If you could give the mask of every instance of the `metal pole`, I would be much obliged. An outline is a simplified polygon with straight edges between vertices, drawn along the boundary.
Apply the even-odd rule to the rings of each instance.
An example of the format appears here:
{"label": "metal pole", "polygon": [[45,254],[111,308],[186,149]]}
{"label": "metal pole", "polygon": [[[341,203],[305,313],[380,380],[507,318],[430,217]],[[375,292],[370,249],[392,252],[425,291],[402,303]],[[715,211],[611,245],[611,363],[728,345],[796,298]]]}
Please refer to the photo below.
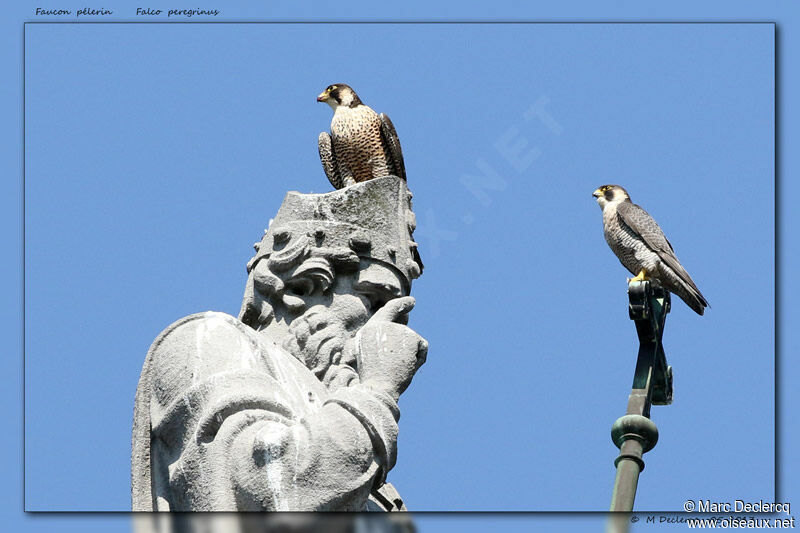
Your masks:
{"label": "metal pole", "polygon": [[617,469],[610,511],[630,512],[633,510],[639,475],[644,468],[643,454],[652,449],[656,444],[658,437],[657,427],[650,419],[640,415],[628,414],[616,421],[612,429],[612,438],[621,451],[614,463]]}

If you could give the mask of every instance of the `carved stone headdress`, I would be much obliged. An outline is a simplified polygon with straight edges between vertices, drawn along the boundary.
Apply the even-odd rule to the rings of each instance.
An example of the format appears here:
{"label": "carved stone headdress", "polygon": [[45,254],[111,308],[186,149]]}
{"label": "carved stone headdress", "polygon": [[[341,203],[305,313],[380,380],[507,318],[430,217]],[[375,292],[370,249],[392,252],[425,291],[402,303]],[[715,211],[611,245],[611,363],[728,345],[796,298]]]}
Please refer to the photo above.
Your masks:
{"label": "carved stone headdress", "polygon": [[416,226],[415,217],[411,207],[411,194],[404,181],[393,176],[370,180],[325,194],[305,194],[289,192],[262,240],[255,245],[256,254],[247,265],[249,273],[260,259],[273,257],[270,263],[282,256],[293,261],[294,251],[307,250],[309,246],[329,250],[346,250],[348,254],[379,261],[395,269],[409,290],[412,280],[420,276],[423,266],[417,251],[417,243],[413,241],[413,232]]}

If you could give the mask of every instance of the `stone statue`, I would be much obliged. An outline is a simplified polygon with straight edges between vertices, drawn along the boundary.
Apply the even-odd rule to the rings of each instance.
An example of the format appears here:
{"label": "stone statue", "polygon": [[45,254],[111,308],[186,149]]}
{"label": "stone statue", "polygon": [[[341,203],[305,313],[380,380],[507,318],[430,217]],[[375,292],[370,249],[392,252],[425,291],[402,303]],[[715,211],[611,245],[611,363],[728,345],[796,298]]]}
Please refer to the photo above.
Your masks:
{"label": "stone statue", "polygon": [[427,342],[405,325],[415,300],[409,296],[412,280],[420,275],[413,235],[415,224],[406,182],[389,175],[325,194],[288,194],[247,267],[248,277],[239,318],[217,312],[200,313],[178,320],[161,333],[148,351],[136,394],[133,431],[132,496],[133,511],[320,511],[405,510],[402,499],[385,478],[397,460],[398,400],[427,356]]}

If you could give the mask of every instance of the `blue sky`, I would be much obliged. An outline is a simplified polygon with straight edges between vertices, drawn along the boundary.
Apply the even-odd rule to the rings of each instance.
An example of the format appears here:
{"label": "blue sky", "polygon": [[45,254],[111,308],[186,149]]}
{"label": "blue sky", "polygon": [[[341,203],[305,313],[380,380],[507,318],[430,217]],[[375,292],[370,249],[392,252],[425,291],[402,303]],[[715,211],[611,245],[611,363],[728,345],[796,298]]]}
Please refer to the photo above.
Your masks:
{"label": "blue sky", "polygon": [[[679,510],[686,499],[774,499],[774,174],[774,28],[771,24],[681,25],[34,25],[26,29],[26,509],[125,511],[129,505],[129,442],[133,393],[146,349],[158,331],[180,316],[209,309],[237,313],[245,279],[244,264],[286,190],[329,191],[316,155],[315,136],[329,125],[330,110],[313,100],[328,83],[346,81],[375,109],[390,114],[401,136],[419,224],[418,237],[427,271],[412,289],[418,301],[410,324],[431,343],[428,361],[402,399],[398,464],[390,477],[413,510],[603,511],[609,502],[616,451],[608,436],[612,422],[624,412],[637,345],[633,325],[626,316],[625,272],[602,240],[600,213],[589,194],[600,184],[618,182],[659,221],[713,308],[699,318],[676,298],[663,341],[675,374],[675,404],[652,409],[661,434],[640,481],[637,510]],[[781,198],[791,197],[790,154],[785,149]],[[229,9],[233,20],[259,15],[243,8]],[[420,526],[443,529],[442,521],[426,517]],[[484,173],[494,177],[480,189],[471,184]],[[795,257],[787,242],[780,257],[786,262]],[[787,341],[782,366],[791,371]],[[19,147],[19,130],[6,134]]]}

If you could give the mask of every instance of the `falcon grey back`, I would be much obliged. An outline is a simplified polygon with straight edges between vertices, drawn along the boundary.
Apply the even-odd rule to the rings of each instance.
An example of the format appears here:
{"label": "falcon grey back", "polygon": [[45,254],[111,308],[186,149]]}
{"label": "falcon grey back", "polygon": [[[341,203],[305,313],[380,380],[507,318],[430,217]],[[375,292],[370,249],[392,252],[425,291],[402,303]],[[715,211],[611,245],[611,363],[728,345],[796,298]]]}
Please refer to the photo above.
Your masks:
{"label": "falcon grey back", "polygon": [[655,220],[642,208],[632,202],[626,190],[618,185],[603,185],[594,191],[593,195],[603,211],[604,236],[609,246],[620,261],[631,273],[636,275],[635,280],[655,279],[666,289],[679,297],[698,314],[702,316],[708,303],[688,273],[678,260],[672,246]]}

